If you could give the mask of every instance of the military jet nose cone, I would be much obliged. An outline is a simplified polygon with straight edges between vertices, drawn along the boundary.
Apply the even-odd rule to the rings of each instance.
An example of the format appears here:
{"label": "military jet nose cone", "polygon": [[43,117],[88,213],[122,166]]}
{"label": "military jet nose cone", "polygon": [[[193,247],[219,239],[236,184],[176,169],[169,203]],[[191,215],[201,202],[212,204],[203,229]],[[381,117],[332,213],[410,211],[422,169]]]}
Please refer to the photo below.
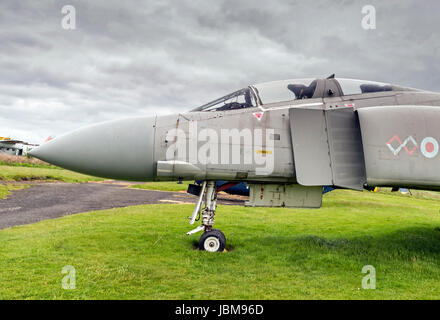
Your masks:
{"label": "military jet nose cone", "polygon": [[154,176],[153,154],[155,117],[141,117],[107,122],[85,127],[55,138],[30,151],[29,154],[32,156],[67,169],[91,175],[113,179],[144,181],[152,180]]}
{"label": "military jet nose cone", "polygon": [[31,156],[47,162],[51,162],[47,160],[53,158],[51,155],[51,150],[53,150],[53,148],[47,146],[47,144],[44,144],[40,146],[32,149],[26,153]]}

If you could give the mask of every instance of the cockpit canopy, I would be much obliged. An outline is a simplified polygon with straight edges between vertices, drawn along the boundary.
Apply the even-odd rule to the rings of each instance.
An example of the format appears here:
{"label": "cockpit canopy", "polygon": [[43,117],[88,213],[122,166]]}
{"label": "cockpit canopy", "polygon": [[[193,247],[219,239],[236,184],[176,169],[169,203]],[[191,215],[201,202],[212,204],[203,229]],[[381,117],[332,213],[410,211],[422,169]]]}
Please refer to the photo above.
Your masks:
{"label": "cockpit canopy", "polygon": [[317,85],[317,79],[291,79],[287,80],[268,82],[254,85],[259,97],[262,104],[266,104],[300,99],[308,99],[314,97]]}
{"label": "cockpit canopy", "polygon": [[225,96],[215,100],[200,107],[191,111],[222,111],[253,107],[256,107],[255,97],[251,90],[251,86],[234,92]]}
{"label": "cockpit canopy", "polygon": [[250,86],[222,97],[191,111],[219,111],[232,110],[253,107],[275,103],[285,102],[302,99],[322,98],[390,91],[406,91],[411,89],[379,82],[328,77],[327,79],[292,79],[262,83]]}

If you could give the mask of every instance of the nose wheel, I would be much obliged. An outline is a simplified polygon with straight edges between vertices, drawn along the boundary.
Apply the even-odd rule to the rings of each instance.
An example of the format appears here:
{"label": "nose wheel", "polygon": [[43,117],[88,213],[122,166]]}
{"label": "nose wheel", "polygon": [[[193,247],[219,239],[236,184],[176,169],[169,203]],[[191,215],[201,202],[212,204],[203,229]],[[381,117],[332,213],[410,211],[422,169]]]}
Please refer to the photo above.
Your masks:
{"label": "nose wheel", "polygon": [[[226,245],[226,239],[224,234],[220,230],[212,228],[215,222],[214,218],[216,209],[217,196],[217,192],[214,181],[204,181],[200,193],[198,201],[194,209],[192,217],[190,219],[190,225],[195,223],[197,216],[201,217],[202,222],[200,226],[188,232],[187,236],[203,230],[204,232],[199,240],[199,249],[211,252],[224,252]],[[203,211],[202,209],[203,201],[205,204]]]}
{"label": "nose wheel", "polygon": [[203,233],[199,241],[199,248],[200,250],[204,250],[210,252],[222,252],[225,250],[226,244],[226,240],[225,236],[220,230],[216,229],[211,230]]}

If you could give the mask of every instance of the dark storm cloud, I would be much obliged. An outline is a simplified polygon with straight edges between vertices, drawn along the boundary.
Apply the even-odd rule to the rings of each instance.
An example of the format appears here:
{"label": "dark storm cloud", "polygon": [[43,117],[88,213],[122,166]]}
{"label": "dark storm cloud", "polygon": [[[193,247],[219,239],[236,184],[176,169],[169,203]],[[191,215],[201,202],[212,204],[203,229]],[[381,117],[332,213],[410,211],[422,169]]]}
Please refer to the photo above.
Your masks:
{"label": "dark storm cloud", "polygon": [[[388,1],[275,1],[266,2],[246,1],[92,1],[22,1],[4,0],[0,4],[0,134],[40,142],[50,134],[58,135],[68,130],[94,122],[144,114],[184,111],[248,84],[279,79],[324,76],[335,73],[339,76],[391,82],[431,90],[440,90],[439,66],[440,48],[438,12],[440,8],[439,1]],[[361,28],[362,7],[367,4],[375,5],[377,12],[377,30],[367,31]],[[76,9],[76,30],[61,29],[61,7],[72,4]]]}

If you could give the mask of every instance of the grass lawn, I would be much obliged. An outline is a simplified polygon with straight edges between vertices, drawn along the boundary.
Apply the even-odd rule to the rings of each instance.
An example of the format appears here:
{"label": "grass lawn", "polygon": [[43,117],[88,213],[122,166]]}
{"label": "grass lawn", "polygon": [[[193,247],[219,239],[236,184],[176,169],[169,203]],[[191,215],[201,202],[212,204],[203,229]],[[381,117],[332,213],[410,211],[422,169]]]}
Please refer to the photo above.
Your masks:
{"label": "grass lawn", "polygon": [[0,199],[3,199],[7,197],[11,194],[11,191],[18,190],[29,187],[30,186],[24,185],[17,185],[5,184],[7,185],[0,184]]}
{"label": "grass lawn", "polygon": [[172,191],[186,191],[190,183],[194,183],[194,181],[183,181],[181,185],[180,183],[179,185],[177,181],[171,181],[167,182],[148,182],[150,183],[132,185],[129,187],[133,188],[151,190]]}
{"label": "grass lawn", "polygon": [[[184,233],[191,228],[185,219],[192,211],[192,205],[147,205],[79,214],[0,231],[0,298],[51,299],[281,299],[440,299],[440,221],[439,202],[435,197],[413,198],[396,194],[347,191],[338,190],[325,195],[322,209],[249,208],[230,206],[218,206],[216,227],[224,231],[228,240],[229,253],[210,253],[193,250],[200,234],[187,237]],[[61,288],[62,267],[70,264],[76,268],[76,290],[65,290]],[[363,265],[373,265],[376,270],[376,290],[361,289],[362,278],[366,275],[361,272]]]}
{"label": "grass lawn", "polygon": [[67,170],[59,168],[24,167],[19,166],[5,165],[0,165],[0,180],[13,181],[45,180],[52,180],[77,183],[75,182],[101,181],[105,179],[85,175]]}

